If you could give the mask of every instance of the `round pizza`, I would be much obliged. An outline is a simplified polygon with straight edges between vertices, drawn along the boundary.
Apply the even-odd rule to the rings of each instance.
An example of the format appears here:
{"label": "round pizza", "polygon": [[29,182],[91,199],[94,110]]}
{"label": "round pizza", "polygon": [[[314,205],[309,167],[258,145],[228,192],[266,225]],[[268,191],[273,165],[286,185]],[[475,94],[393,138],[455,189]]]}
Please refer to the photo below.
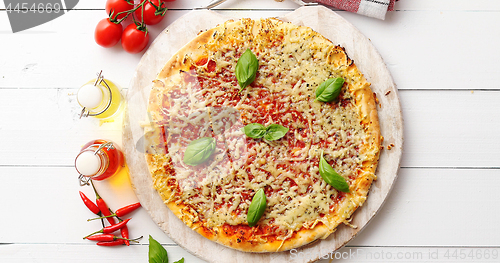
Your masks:
{"label": "round pizza", "polygon": [[252,252],[271,252],[289,250],[329,236],[342,223],[348,223],[353,212],[364,203],[373,180],[378,162],[381,140],[375,97],[368,82],[343,49],[310,28],[270,18],[258,20],[246,19],[232,20],[201,33],[175,54],[165,65],[154,81],[147,109],[153,124],[145,128],[148,148],[145,155],[155,188],[170,210],[189,227],[208,239],[238,250]]}

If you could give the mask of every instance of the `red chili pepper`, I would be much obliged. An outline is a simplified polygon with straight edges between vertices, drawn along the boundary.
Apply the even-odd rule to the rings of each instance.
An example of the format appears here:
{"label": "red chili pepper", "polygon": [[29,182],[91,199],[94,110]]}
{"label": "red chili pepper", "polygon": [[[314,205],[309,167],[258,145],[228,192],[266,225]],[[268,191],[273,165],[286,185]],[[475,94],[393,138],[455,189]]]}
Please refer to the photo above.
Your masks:
{"label": "red chili pepper", "polygon": [[96,218],[88,219],[88,221],[105,218],[114,217],[122,217],[132,212],[138,208],[142,206],[141,205],[140,203],[135,203],[121,208],[117,210],[116,211],[115,213],[101,217]]}
{"label": "red chili pepper", "polygon": [[115,211],[115,215],[118,217],[121,217],[126,215],[130,213],[140,207],[141,207],[141,204],[139,203],[135,203],[121,208]]}
{"label": "red chili pepper", "polygon": [[81,197],[84,203],[90,211],[97,215],[100,215],[100,210],[97,205],[92,202],[83,192],[79,191]]}
{"label": "red chili pepper", "polygon": [[115,246],[122,245],[124,244],[124,240],[120,239],[113,241],[105,241],[97,242],[96,245],[103,246]]}
{"label": "red chili pepper", "polygon": [[99,196],[96,200],[96,203],[99,208],[101,212],[104,216],[108,216],[106,218],[111,225],[117,224],[116,223],[115,219],[111,216],[112,214],[109,209],[109,208],[103,199]]}
{"label": "red chili pepper", "polygon": [[131,241],[135,242],[139,242],[137,241],[142,238],[142,236],[138,238],[134,239],[130,239],[121,237],[118,237],[112,234],[100,234],[96,235],[93,235],[86,238],[86,239],[94,241],[98,241],[107,242],[118,240],[122,240],[126,243]]}
{"label": "red chili pepper", "polygon": [[102,230],[104,234],[107,234],[112,233],[118,230],[123,228],[127,224],[130,219],[127,219],[114,225],[108,226],[103,228]]}
{"label": "red chili pepper", "polygon": [[94,235],[87,237],[88,240],[97,241],[114,241],[118,239],[117,237],[112,234],[100,234],[98,235]]}
{"label": "red chili pepper", "polygon": [[[96,190],[93,184],[92,180],[91,179],[92,186],[96,195],[96,203],[101,212],[103,216],[109,216],[112,214],[109,208],[105,202],[100,196]],[[107,217],[108,222],[112,225],[116,224],[116,222],[114,218],[112,217]]]}
{"label": "red chili pepper", "polygon": [[125,245],[129,246],[130,245],[130,241],[128,240],[127,239],[129,239],[129,235],[128,228],[129,227],[125,226],[120,230],[122,238],[124,238],[125,239],[124,241]]}
{"label": "red chili pepper", "polygon": [[[98,218],[90,219],[88,221],[96,219],[101,219],[106,218],[110,222],[111,226],[105,227],[101,230],[84,237],[91,240],[100,241],[98,245],[111,246],[123,244],[130,245],[130,241],[136,241],[134,240],[130,240],[129,237],[128,227],[126,225],[130,219],[122,220],[119,218],[128,214],[140,207],[141,207],[141,203],[136,203],[123,207],[119,209],[114,213],[112,212],[102,198],[100,197],[95,188],[92,181],[91,182],[96,195],[96,201],[98,209],[100,210],[103,216]],[[114,235],[106,235],[119,230],[120,230],[122,237],[117,239]],[[97,235],[97,238],[92,236],[98,233],[104,233],[104,235]],[[117,217],[119,221],[117,224],[114,217]],[[116,241],[123,241],[120,243],[116,243]],[[101,238],[102,240],[97,240]],[[117,244],[112,244],[114,242]]]}
{"label": "red chili pepper", "polygon": [[105,227],[102,229],[86,236],[83,238],[85,239],[95,234],[101,233],[105,234],[109,234],[121,229],[127,224],[130,219],[127,219],[119,223],[109,226]]}

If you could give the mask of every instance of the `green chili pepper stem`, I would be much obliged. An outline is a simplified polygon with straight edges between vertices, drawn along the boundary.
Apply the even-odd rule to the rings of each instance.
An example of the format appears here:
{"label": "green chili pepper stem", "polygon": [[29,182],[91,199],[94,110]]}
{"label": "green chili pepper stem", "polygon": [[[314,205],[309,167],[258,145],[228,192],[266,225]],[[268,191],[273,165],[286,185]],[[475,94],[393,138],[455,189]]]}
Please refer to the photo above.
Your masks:
{"label": "green chili pepper stem", "polygon": [[88,235],[82,238],[85,239],[86,239],[91,236],[96,234],[103,233],[103,232],[102,228],[101,230],[95,232]]}
{"label": "green chili pepper stem", "polygon": [[138,239],[139,240],[143,238],[143,236],[140,236],[140,237],[133,239],[124,238],[120,237],[116,237],[116,239],[120,239],[134,242],[139,243]]}
{"label": "green chili pepper stem", "polygon": [[101,199],[101,198],[96,189],[93,183],[93,181],[91,178],[90,183],[91,181],[91,185],[95,193],[96,197],[96,199]]}

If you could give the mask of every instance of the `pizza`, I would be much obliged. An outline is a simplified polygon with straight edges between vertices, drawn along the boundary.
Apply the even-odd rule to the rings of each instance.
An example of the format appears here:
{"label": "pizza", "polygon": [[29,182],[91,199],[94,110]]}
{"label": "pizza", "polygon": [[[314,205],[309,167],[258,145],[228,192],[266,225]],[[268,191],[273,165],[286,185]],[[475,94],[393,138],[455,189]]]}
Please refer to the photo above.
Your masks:
{"label": "pizza", "polygon": [[375,97],[366,79],[343,49],[308,27],[296,25],[273,18],[255,20],[249,19],[231,20],[201,33],[171,57],[153,82],[148,104],[148,113],[152,123],[145,128],[147,147],[145,155],[154,187],[170,210],[189,227],[208,239],[237,250],[249,252],[272,252],[290,250],[329,236],[342,223],[348,223],[356,209],[364,203],[375,175],[382,138],[380,132]]}

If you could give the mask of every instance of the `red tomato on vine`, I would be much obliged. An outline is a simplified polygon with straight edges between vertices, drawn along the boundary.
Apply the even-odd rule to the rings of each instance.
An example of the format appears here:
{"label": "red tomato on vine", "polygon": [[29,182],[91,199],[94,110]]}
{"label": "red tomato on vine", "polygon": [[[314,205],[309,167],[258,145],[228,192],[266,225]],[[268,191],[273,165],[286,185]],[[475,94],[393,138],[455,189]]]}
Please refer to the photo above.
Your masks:
{"label": "red tomato on vine", "polygon": [[138,53],[145,49],[148,44],[149,40],[149,34],[146,28],[142,25],[130,24],[124,30],[122,34],[122,45],[123,49],[129,53]]}
{"label": "red tomato on vine", "polygon": [[[157,24],[162,21],[167,10],[164,2],[172,2],[176,0],[139,0],[136,6],[133,0],[107,0],[105,7],[109,17],[100,21],[97,25],[94,36],[96,43],[104,47],[112,47],[122,40],[122,46],[128,53],[139,53],[149,44],[149,35],[145,24],[152,25]],[[134,23],[128,26],[123,31],[122,21],[132,13]]]}
{"label": "red tomato on vine", "polygon": [[157,24],[162,21],[167,10],[165,6],[165,0],[161,1],[157,0],[146,0],[146,1],[142,7],[137,9],[134,13],[135,17],[136,17],[137,21],[142,21],[146,24],[149,25],[153,25]]}
{"label": "red tomato on vine", "polygon": [[123,12],[128,11],[134,8],[134,4],[133,0],[107,0],[106,3],[105,8],[108,15],[111,15],[112,12],[112,19],[119,20],[123,18],[123,17],[127,15],[127,13],[123,13],[117,16],[117,14]]}
{"label": "red tomato on vine", "polygon": [[109,18],[101,20],[97,25],[94,34],[95,42],[100,45],[107,48],[111,47],[117,44],[120,40],[122,33],[123,28],[121,24],[112,23]]}

